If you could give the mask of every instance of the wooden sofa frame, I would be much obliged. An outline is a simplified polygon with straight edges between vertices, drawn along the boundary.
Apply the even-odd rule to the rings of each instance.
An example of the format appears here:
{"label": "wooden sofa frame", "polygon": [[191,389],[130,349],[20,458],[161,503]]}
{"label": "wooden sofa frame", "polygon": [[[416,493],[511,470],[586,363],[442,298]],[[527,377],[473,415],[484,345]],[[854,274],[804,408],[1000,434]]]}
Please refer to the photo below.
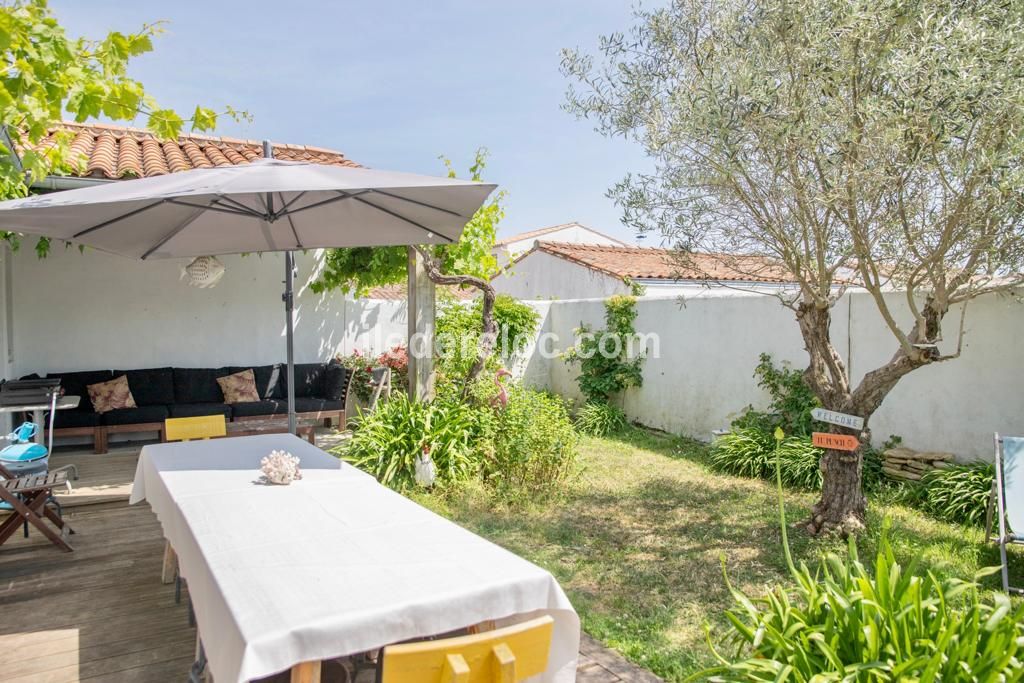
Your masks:
{"label": "wooden sofa frame", "polygon": [[[159,433],[161,442],[166,441],[163,422],[150,423],[125,424],[113,425],[100,425],[93,427],[76,427],[58,428],[53,430],[53,437],[69,437],[92,436],[95,454],[104,454],[108,452],[110,434],[142,433],[155,432]],[[346,416],[345,409],[338,410],[297,413],[297,419],[301,421],[305,420],[323,424],[327,428],[335,423],[340,427],[344,427],[346,423]],[[244,422],[287,419],[286,415],[269,415],[248,416],[231,420],[231,422]],[[347,386],[345,393],[347,397]]]}

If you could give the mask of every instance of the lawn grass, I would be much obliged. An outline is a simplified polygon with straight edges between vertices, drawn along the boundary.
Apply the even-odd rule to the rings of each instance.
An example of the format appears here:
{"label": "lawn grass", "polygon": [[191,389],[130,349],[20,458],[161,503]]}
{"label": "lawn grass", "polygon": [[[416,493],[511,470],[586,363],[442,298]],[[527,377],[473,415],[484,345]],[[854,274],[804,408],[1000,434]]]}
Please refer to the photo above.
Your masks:
{"label": "lawn grass", "polygon": [[[417,500],[482,535],[552,571],[568,593],[588,633],[667,680],[677,681],[713,662],[705,637],[705,623],[718,635],[726,629],[720,612],[732,604],[721,574],[723,560],[733,584],[750,594],[762,594],[766,585],[787,581],[774,488],[764,482],[722,475],[707,468],[707,446],[695,441],[633,429],[627,435],[613,439],[585,438],[582,447],[582,472],[560,498],[542,502],[501,504],[478,488],[463,488],[443,494],[418,494]],[[893,519],[891,539],[899,559],[906,564],[914,556],[921,562],[920,571],[930,570],[941,576],[972,577],[977,569],[999,563],[996,548],[982,544],[982,531],[938,522],[905,507],[872,501],[868,530],[859,542],[863,559],[873,552],[884,515]],[[807,516],[814,494],[785,493],[793,555],[813,565],[825,550],[843,551],[843,541],[812,539],[794,524]],[[1014,568],[1019,577],[1024,564],[1018,554]],[[997,576],[987,580],[995,588]]]}

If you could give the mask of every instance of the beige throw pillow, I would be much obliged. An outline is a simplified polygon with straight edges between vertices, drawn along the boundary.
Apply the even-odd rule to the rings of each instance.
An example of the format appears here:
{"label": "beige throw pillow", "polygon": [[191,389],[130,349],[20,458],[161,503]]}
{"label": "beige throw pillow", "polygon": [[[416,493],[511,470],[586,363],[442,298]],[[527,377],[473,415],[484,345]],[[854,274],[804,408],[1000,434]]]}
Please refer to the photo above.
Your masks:
{"label": "beige throw pillow", "polygon": [[243,371],[217,379],[224,396],[225,403],[229,404],[255,402],[261,401],[256,387],[253,369],[248,369]]}
{"label": "beige throw pillow", "polygon": [[112,380],[87,386],[87,392],[96,413],[105,413],[115,409],[136,408],[137,406],[131,393],[126,374]]}

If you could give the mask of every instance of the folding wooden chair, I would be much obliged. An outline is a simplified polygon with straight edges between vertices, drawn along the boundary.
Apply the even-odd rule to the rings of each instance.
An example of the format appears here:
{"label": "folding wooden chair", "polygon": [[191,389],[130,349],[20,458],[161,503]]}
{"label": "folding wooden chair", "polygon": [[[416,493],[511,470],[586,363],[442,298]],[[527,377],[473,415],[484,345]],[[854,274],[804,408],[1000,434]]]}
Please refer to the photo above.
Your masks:
{"label": "folding wooden chair", "polygon": [[[61,514],[54,509],[53,488],[67,484],[68,471],[58,470],[16,478],[5,468],[0,465],[0,476],[4,477],[0,482],[0,499],[11,508],[11,513],[0,525],[0,545],[7,541],[23,523],[34,525],[44,536],[61,549],[69,552],[73,550],[64,537],[75,532],[63,520]],[[47,524],[44,517],[57,527],[57,533]]]}
{"label": "folding wooden chair", "polygon": [[[1000,549],[1003,590],[1010,593],[1024,594],[1024,589],[1010,586],[1006,545],[1013,544],[1024,544],[1024,437],[1002,436],[995,434],[995,477],[986,518],[986,538],[998,544]],[[993,511],[995,511],[998,536],[993,537]]]}
{"label": "folding wooden chair", "polygon": [[381,656],[382,668],[381,683],[516,683],[542,673],[547,669],[553,630],[553,620],[549,615],[518,624],[478,634],[438,640],[401,644],[386,647]]}

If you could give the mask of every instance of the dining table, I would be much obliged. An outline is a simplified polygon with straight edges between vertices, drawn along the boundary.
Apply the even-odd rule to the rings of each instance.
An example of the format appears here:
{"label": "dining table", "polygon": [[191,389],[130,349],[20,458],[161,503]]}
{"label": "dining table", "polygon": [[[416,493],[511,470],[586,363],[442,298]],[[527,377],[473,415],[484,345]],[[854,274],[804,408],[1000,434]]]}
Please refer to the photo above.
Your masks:
{"label": "dining table", "polygon": [[[579,618],[553,574],[378,483],[373,477],[292,434],[262,435],[147,445],[140,451],[130,503],[147,502],[157,517],[187,587],[210,673],[217,682],[254,680],[290,670],[292,680],[317,681],[321,662],[486,624],[501,627],[549,614],[555,620],[547,670],[533,681],[568,683],[575,680],[580,634]],[[284,451],[299,458],[302,478],[287,485],[268,484],[259,471],[261,460],[274,451]]]}

